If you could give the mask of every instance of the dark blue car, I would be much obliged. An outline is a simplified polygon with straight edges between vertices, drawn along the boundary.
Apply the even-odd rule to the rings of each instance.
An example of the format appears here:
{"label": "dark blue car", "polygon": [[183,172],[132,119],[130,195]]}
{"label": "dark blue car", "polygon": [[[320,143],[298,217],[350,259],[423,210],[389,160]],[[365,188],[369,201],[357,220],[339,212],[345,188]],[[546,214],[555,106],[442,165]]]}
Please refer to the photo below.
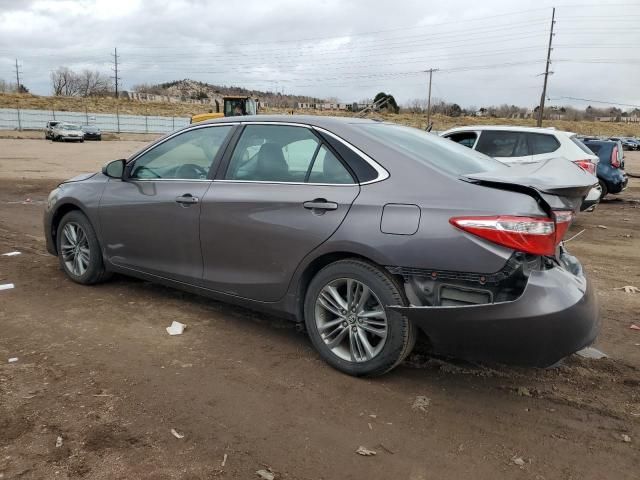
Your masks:
{"label": "dark blue car", "polygon": [[601,198],[603,198],[608,194],[615,194],[619,193],[625,189],[627,185],[628,179],[624,169],[623,147],[619,141],[601,140],[592,140],[586,139],[582,142],[601,159],[598,164],[596,173],[602,190]]}

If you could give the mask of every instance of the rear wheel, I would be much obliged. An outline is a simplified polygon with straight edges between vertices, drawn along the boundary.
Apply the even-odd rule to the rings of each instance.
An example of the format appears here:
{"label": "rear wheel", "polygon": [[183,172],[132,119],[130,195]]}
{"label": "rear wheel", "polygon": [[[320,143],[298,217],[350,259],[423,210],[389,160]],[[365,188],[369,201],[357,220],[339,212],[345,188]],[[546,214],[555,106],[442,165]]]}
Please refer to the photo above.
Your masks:
{"label": "rear wheel", "polygon": [[98,283],[107,279],[109,275],[104,266],[100,245],[94,230],[87,217],[81,211],[71,211],[64,216],[59,224],[56,238],[59,261],[62,268],[70,279],[78,283],[88,285]]}
{"label": "rear wheel", "polygon": [[329,265],[320,271],[310,283],[305,300],[305,323],[313,344],[325,361],[342,372],[356,376],[371,376],[382,375],[397,366],[411,351],[415,343],[415,328],[406,318],[385,308],[390,305],[407,305],[400,288],[389,274],[380,268],[367,262],[353,259],[339,261]]}
{"label": "rear wheel", "polygon": [[605,198],[608,193],[608,189],[605,183],[601,180],[599,180],[599,184],[601,189],[601,193],[600,198],[601,199]]}

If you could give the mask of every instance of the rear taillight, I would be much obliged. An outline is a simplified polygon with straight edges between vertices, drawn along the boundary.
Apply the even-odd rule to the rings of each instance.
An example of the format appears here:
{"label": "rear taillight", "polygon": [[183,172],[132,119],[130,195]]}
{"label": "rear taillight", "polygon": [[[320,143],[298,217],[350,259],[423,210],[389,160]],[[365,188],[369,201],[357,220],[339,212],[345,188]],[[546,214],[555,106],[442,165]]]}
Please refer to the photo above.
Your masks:
{"label": "rear taillight", "polygon": [[615,168],[620,168],[620,161],[618,157],[619,153],[617,145],[616,147],[615,145],[612,152],[611,161],[611,166]]}
{"label": "rear taillight", "polygon": [[577,160],[573,162],[576,164],[586,171],[594,175],[596,174],[596,165],[590,160]]}
{"label": "rear taillight", "polygon": [[570,225],[573,218],[573,211],[559,211],[554,213],[554,218],[543,217],[499,216],[455,217],[450,219],[451,224],[462,230],[497,244],[519,251],[536,255],[554,255],[557,246],[562,240]]}

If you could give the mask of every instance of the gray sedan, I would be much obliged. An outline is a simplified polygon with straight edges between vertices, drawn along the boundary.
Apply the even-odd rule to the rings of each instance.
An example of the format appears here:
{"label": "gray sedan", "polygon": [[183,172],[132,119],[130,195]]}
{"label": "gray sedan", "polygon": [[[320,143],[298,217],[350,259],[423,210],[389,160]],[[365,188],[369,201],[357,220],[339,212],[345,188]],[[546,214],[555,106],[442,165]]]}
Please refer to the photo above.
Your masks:
{"label": "gray sedan", "polygon": [[594,292],[579,263],[562,245],[562,239],[591,184],[590,176],[567,160],[555,159],[539,164],[509,167],[460,145],[416,129],[363,119],[292,116],[253,116],[195,124],[166,136],[128,158],[109,162],[100,173],[80,176],[60,184],[49,196],[44,219],[47,247],[72,281],[89,285],[106,280],[112,272],[143,278],[240,305],[284,316],[304,325],[319,354],[332,366],[351,375],[381,375],[398,365],[412,349],[420,330],[435,354],[524,365],[547,366],[591,343],[598,333],[599,319]]}

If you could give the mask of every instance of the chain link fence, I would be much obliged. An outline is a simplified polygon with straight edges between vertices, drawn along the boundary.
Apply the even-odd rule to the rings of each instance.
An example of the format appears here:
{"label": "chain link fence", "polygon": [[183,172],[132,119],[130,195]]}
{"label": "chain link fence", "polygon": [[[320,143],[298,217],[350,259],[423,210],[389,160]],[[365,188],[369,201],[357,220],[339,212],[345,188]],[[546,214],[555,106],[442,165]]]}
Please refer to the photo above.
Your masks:
{"label": "chain link fence", "polygon": [[66,112],[43,110],[16,109],[0,108],[0,129],[21,130],[43,130],[48,121],[59,121],[73,123],[81,125],[90,125],[98,127],[105,132],[128,133],[167,133],[189,124],[189,117],[174,117],[134,115],[109,114],[85,112]]}

